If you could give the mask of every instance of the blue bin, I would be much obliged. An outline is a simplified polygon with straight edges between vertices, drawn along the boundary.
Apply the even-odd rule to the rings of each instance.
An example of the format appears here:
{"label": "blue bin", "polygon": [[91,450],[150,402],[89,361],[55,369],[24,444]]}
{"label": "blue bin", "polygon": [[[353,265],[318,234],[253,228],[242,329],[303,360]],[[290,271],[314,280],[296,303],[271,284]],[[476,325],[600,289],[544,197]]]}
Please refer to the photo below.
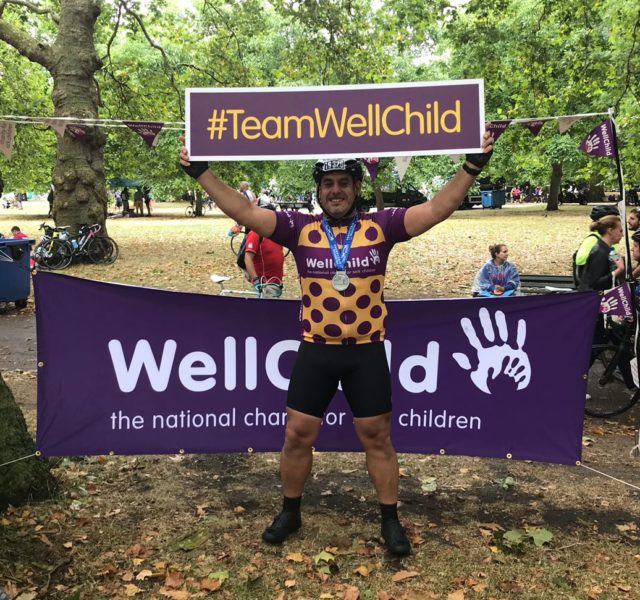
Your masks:
{"label": "blue bin", "polygon": [[24,307],[30,292],[31,277],[30,268],[30,249],[35,240],[25,239],[10,239],[0,238],[0,302],[15,302],[18,308]]}
{"label": "blue bin", "polygon": [[481,202],[483,208],[501,208],[505,203],[505,190],[491,190],[489,191],[481,191]]}

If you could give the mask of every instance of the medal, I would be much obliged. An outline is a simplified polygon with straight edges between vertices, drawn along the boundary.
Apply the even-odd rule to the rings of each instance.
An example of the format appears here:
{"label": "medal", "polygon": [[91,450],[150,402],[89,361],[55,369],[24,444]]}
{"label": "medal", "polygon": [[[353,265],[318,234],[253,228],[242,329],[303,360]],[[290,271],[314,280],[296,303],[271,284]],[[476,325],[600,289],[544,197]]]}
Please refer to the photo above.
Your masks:
{"label": "medal", "polygon": [[350,280],[345,271],[337,271],[332,279],[332,285],[335,290],[341,292],[345,291],[349,287]]}
{"label": "medal", "polygon": [[327,237],[334,264],[336,268],[336,272],[332,279],[332,287],[339,292],[344,292],[349,286],[350,280],[346,272],[347,263],[356,228],[358,217],[356,214],[349,226],[343,246],[341,250],[338,247],[337,241],[329,223],[324,219],[321,225]]}

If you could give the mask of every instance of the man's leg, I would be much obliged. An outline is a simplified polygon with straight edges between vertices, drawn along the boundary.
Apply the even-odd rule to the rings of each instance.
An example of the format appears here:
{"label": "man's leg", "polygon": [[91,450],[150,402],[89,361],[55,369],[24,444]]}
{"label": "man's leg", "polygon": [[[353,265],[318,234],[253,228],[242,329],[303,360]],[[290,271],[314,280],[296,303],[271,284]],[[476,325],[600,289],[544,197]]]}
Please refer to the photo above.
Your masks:
{"label": "man's leg", "polygon": [[391,440],[390,431],[390,420],[391,414],[387,413],[379,416],[354,419],[357,434],[365,450],[367,469],[376,491],[381,513],[381,533],[387,548],[392,554],[403,556],[409,554],[411,550],[411,546],[399,521],[397,513],[398,488],[399,484],[399,467],[396,453]]}
{"label": "man's leg", "polygon": [[263,540],[269,543],[281,543],[301,526],[300,504],[305,482],[311,470],[312,464],[312,447],[320,431],[321,419],[292,409],[288,407],[285,439],[280,458],[280,471],[283,494],[283,509],[276,517],[271,525],[263,533]]}

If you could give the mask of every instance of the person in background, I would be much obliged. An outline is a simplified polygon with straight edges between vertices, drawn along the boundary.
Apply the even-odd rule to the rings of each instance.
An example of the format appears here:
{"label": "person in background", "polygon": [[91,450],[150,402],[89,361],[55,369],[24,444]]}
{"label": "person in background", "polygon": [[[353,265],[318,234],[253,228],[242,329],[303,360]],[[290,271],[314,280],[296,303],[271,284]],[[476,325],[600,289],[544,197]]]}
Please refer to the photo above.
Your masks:
{"label": "person in background", "polygon": [[51,184],[47,199],[49,205],[48,218],[52,217],[53,212],[54,194],[54,188],[53,184]]}
{"label": "person in background", "polygon": [[252,205],[257,206],[258,201],[254,193],[250,189],[250,183],[245,181],[240,182],[239,190],[247,199]]}
{"label": "person in background", "polygon": [[512,188],[510,193],[511,197],[512,202],[520,202],[521,192],[520,188],[517,185]]}
{"label": "person in background", "polygon": [[139,186],[134,193],[134,208],[135,216],[144,216],[143,205],[143,192]]}
{"label": "person in background", "polygon": [[633,232],[637,231],[640,227],[640,223],[639,210],[638,208],[632,208],[629,212],[627,219],[627,225],[629,230]]}
{"label": "person in background", "polygon": [[146,207],[148,216],[151,216],[151,204],[152,200],[151,195],[151,191],[149,187],[145,186],[143,189],[143,195],[144,203]]}
{"label": "person in background", "polygon": [[489,247],[491,257],[477,273],[473,283],[472,294],[475,297],[479,296],[488,297],[505,297],[519,294],[520,284],[519,274],[515,265],[507,260],[509,255],[508,247],[504,244],[496,244]]}
{"label": "person in background", "polygon": [[[249,280],[258,294],[267,297],[280,297],[283,289],[283,277],[284,255],[282,246],[268,238],[259,236],[255,231],[250,231],[247,237],[245,252],[245,263]],[[275,207],[270,204],[263,207],[275,211]]]}
{"label": "person in background", "polygon": [[122,212],[123,216],[129,216],[130,211],[129,202],[129,192],[127,187],[124,187],[121,194],[122,206]]}
{"label": "person in background", "polygon": [[614,287],[616,280],[624,274],[624,261],[613,246],[618,244],[624,235],[620,217],[615,215],[609,215],[599,219],[591,224],[590,230],[597,233],[599,237],[595,245],[589,254],[584,267],[578,270],[579,283],[578,287],[579,291],[592,290],[602,291]]}
{"label": "person in background", "polygon": [[14,226],[11,228],[12,238],[15,239],[28,239],[28,236],[22,232],[18,226]]}

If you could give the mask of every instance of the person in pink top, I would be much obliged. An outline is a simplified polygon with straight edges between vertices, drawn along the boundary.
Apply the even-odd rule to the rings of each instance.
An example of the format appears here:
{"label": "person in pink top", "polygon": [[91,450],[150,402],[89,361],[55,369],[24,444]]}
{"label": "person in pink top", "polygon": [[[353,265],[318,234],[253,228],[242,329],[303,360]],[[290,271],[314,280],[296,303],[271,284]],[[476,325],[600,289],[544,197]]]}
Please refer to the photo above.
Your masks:
{"label": "person in pink top", "polygon": [[209,168],[207,162],[191,162],[187,148],[182,146],[180,160],[183,170],[201,184],[224,213],[258,234],[290,249],[296,261],[302,293],[300,322],[302,338],[287,395],[287,425],[280,461],[283,501],[282,510],[262,534],[264,542],[280,544],[301,527],[300,505],[305,482],[311,472],[314,443],[320,431],[323,417],[340,383],[353,414],[355,430],[365,450],[367,468],[380,504],[381,535],[389,552],[397,556],[409,555],[411,546],[397,513],[399,478],[398,460],[391,439],[391,380],[383,343],[387,322],[387,313],[383,292],[388,257],[394,245],[424,233],[453,214],[489,159],[495,141],[487,131],[483,137],[482,153],[468,155],[460,170],[429,202],[408,208],[396,208],[370,213],[357,211],[357,200],[362,187],[363,171],[360,161],[353,159],[332,159],[316,162],[313,172],[321,215],[305,214],[287,210],[276,212],[251,205],[245,197],[221,181]]}

